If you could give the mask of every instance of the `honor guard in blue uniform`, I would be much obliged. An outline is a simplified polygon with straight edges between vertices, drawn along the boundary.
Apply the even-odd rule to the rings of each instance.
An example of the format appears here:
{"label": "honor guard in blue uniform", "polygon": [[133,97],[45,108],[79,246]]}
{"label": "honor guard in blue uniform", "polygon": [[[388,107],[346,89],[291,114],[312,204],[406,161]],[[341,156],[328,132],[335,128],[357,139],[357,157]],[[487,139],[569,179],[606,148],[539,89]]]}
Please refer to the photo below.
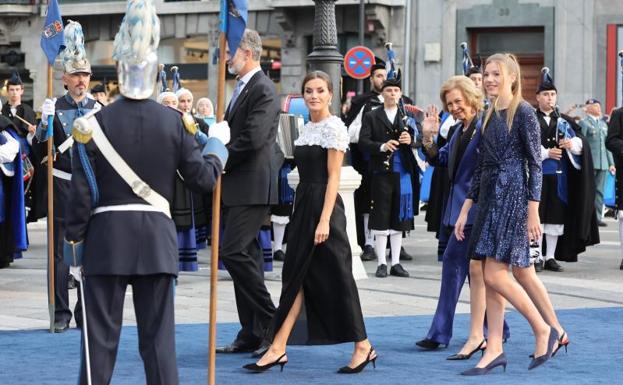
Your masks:
{"label": "honor guard in blue uniform", "polygon": [[[54,238],[55,304],[55,314],[54,331],[58,333],[68,329],[72,317],[72,313],[69,307],[68,288],[69,276],[69,269],[63,262],[63,238],[65,226],[66,206],[69,199],[70,182],[72,177],[71,162],[71,149],[73,142],[71,131],[75,119],[88,113],[96,108],[96,101],[88,96],[90,77],[92,73],[90,64],[86,57],[84,45],[84,38],[81,25],[73,21],[69,21],[65,28],[65,49],[61,54],[63,65],[63,82],[67,91],[65,95],[57,99],[46,99],[41,107],[42,113],[42,119],[36,133],[37,140],[43,143],[47,140],[46,136],[48,116],[54,116],[53,125],[54,154],[53,177]],[[74,315],[77,327],[81,326],[81,309],[80,296],[74,310]]]}
{"label": "honor guard in blue uniform", "polygon": [[156,82],[158,59],[156,55],[160,32],[160,26],[154,5],[148,0],[131,0],[114,43],[113,57],[116,61],[121,98],[98,112],[90,113],[75,121],[71,189],[66,217],[65,248],[66,263],[81,271],[86,320],[81,346],[89,348],[82,355],[79,384],[87,384],[90,369],[92,384],[109,384],[113,373],[123,318],[123,306],[127,288],[131,284],[137,323],[140,355],[143,360],[147,385],[174,385],[179,383],[176,356],[174,328],[174,280],[178,273],[176,230],[170,212],[169,203],[173,197],[175,175],[179,171],[189,188],[202,194],[212,190],[226,163],[228,154],[224,144],[228,141],[229,131],[226,125],[216,126],[211,134],[219,136],[207,139],[202,149],[196,137],[195,126],[185,126],[179,113],[150,99]]}

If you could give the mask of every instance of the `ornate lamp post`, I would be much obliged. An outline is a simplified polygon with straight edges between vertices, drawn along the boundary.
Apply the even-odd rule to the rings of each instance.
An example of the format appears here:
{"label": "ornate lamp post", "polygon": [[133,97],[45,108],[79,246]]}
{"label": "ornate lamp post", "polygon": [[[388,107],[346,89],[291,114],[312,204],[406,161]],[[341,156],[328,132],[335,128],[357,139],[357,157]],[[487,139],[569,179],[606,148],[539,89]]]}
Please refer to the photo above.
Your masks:
{"label": "ornate lamp post", "polygon": [[337,0],[314,0],[315,4],[315,11],[313,37],[313,50],[307,57],[307,67],[308,71],[319,70],[326,72],[331,78],[333,82],[333,91],[332,112],[339,115],[341,100],[341,66],[343,61],[343,57],[337,49],[337,33],[335,11],[335,4]]}

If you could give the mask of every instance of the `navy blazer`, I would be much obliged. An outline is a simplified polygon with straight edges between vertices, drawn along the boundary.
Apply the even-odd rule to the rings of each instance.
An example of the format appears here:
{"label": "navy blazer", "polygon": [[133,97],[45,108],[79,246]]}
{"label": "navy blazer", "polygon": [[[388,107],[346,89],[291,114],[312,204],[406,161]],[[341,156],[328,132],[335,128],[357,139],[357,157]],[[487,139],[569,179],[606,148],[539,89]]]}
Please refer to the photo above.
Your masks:
{"label": "navy blazer", "polygon": [[[460,137],[459,133],[463,128],[461,123],[456,128],[455,132],[450,141],[439,150],[437,156],[430,160],[440,166],[449,168],[450,189],[447,201],[444,208],[442,216],[442,224],[445,226],[454,226],[457,220],[464,202],[470,189],[473,174],[478,162],[478,146],[481,135],[480,129],[476,128],[472,139],[468,145],[458,165],[458,169],[454,173],[455,158],[457,155]],[[470,210],[466,225],[472,225],[474,220],[477,204],[474,204]]]}
{"label": "navy blazer", "polygon": [[[83,265],[85,275],[123,275],[178,274],[178,246],[174,221],[158,212],[124,211],[110,211],[92,215],[91,192],[78,150],[80,146],[74,145],[72,149],[73,153],[71,191],[67,209],[65,239],[72,241],[85,240]],[[96,118],[112,146],[134,171],[151,187],[171,203],[173,198],[176,174],[180,173],[190,189],[199,193],[208,193],[212,190],[222,170],[220,161],[212,155],[203,155],[196,138],[186,131],[177,112],[152,100],[134,100],[123,97],[96,113]],[[92,140],[85,147],[99,191],[98,207],[127,204],[147,204],[144,200],[136,196],[104,157]]]}

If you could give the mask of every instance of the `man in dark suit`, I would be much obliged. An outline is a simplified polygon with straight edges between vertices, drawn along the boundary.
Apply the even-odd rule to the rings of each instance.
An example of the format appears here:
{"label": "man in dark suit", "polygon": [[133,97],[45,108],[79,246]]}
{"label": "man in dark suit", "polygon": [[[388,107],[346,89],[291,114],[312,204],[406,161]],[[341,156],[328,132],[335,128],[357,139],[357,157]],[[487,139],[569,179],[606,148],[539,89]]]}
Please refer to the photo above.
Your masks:
{"label": "man in dark suit", "polygon": [[[66,263],[72,266],[72,274],[82,267],[86,325],[91,362],[90,369],[93,384],[109,384],[113,373],[123,318],[123,307],[127,286],[131,284],[139,338],[139,351],[144,363],[146,383],[152,385],[179,385],[176,358],[174,312],[174,281],[178,271],[178,250],[175,225],[171,217],[169,202],[173,200],[176,173],[180,173],[189,188],[200,193],[208,193],[212,190],[226,163],[227,151],[224,145],[228,140],[223,137],[205,139],[202,151],[195,136],[183,124],[179,113],[150,99],[155,85],[158,60],[156,54],[157,42],[138,52],[122,47],[133,47],[129,30],[141,37],[158,28],[158,18],[149,0],[135,0],[130,4],[115,42],[114,58],[117,62],[121,98],[96,113],[91,113],[77,120],[73,133],[76,143],[73,149],[71,191],[67,210],[64,255]],[[83,353],[79,384],[88,384],[88,367]]]}
{"label": "man in dark suit", "polygon": [[[615,187],[616,195],[615,207],[617,211],[617,215],[619,222],[619,232],[621,248],[621,254],[623,257],[623,215],[621,215],[621,210],[623,210],[623,107],[614,111],[611,115],[608,128],[608,133],[606,141],[606,148],[613,154],[616,170],[616,183]],[[620,264],[620,269],[623,270],[623,258]]]}
{"label": "man in dark suit", "polygon": [[232,344],[217,348],[218,353],[252,352],[263,346],[263,337],[275,310],[274,306],[264,282],[262,251],[257,238],[259,231],[269,212],[269,205],[277,203],[277,175],[270,168],[276,136],[280,106],[273,82],[261,71],[260,60],[262,49],[261,40],[257,32],[246,29],[235,53],[229,55],[228,70],[239,78],[224,118],[231,129],[231,141],[228,146],[229,160],[222,181],[223,218],[224,228],[220,254],[223,262],[233,280],[239,319],[242,327]]}

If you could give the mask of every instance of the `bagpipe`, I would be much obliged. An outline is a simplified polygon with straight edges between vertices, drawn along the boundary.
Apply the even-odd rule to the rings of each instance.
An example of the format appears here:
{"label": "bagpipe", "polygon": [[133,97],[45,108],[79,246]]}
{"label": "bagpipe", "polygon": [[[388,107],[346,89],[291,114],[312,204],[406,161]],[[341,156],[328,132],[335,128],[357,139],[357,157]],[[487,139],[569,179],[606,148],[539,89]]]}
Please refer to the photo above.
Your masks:
{"label": "bagpipe", "polygon": [[[417,127],[417,116],[423,114],[423,111],[414,105],[406,104],[403,97],[400,97],[398,101],[398,115],[403,123],[403,131],[408,131],[414,138],[418,138],[420,135],[419,129]],[[395,56],[395,52],[392,48],[392,43],[388,41],[385,45],[387,57],[386,65],[387,75],[387,79],[395,79],[399,81],[401,78],[401,73],[400,69],[397,69]],[[396,139],[400,136],[401,132],[398,131]]]}
{"label": "bagpipe", "polygon": [[[562,117],[558,105],[556,105],[552,114],[552,118],[556,119],[557,125],[556,132],[557,130],[557,140],[568,140],[574,138],[576,135],[568,121]],[[581,167],[581,161],[579,156],[575,155],[568,151],[564,151],[569,154],[569,159],[571,163],[578,171]],[[556,171],[557,174],[561,174],[563,172],[561,168],[562,161],[558,161],[558,167]]]}

